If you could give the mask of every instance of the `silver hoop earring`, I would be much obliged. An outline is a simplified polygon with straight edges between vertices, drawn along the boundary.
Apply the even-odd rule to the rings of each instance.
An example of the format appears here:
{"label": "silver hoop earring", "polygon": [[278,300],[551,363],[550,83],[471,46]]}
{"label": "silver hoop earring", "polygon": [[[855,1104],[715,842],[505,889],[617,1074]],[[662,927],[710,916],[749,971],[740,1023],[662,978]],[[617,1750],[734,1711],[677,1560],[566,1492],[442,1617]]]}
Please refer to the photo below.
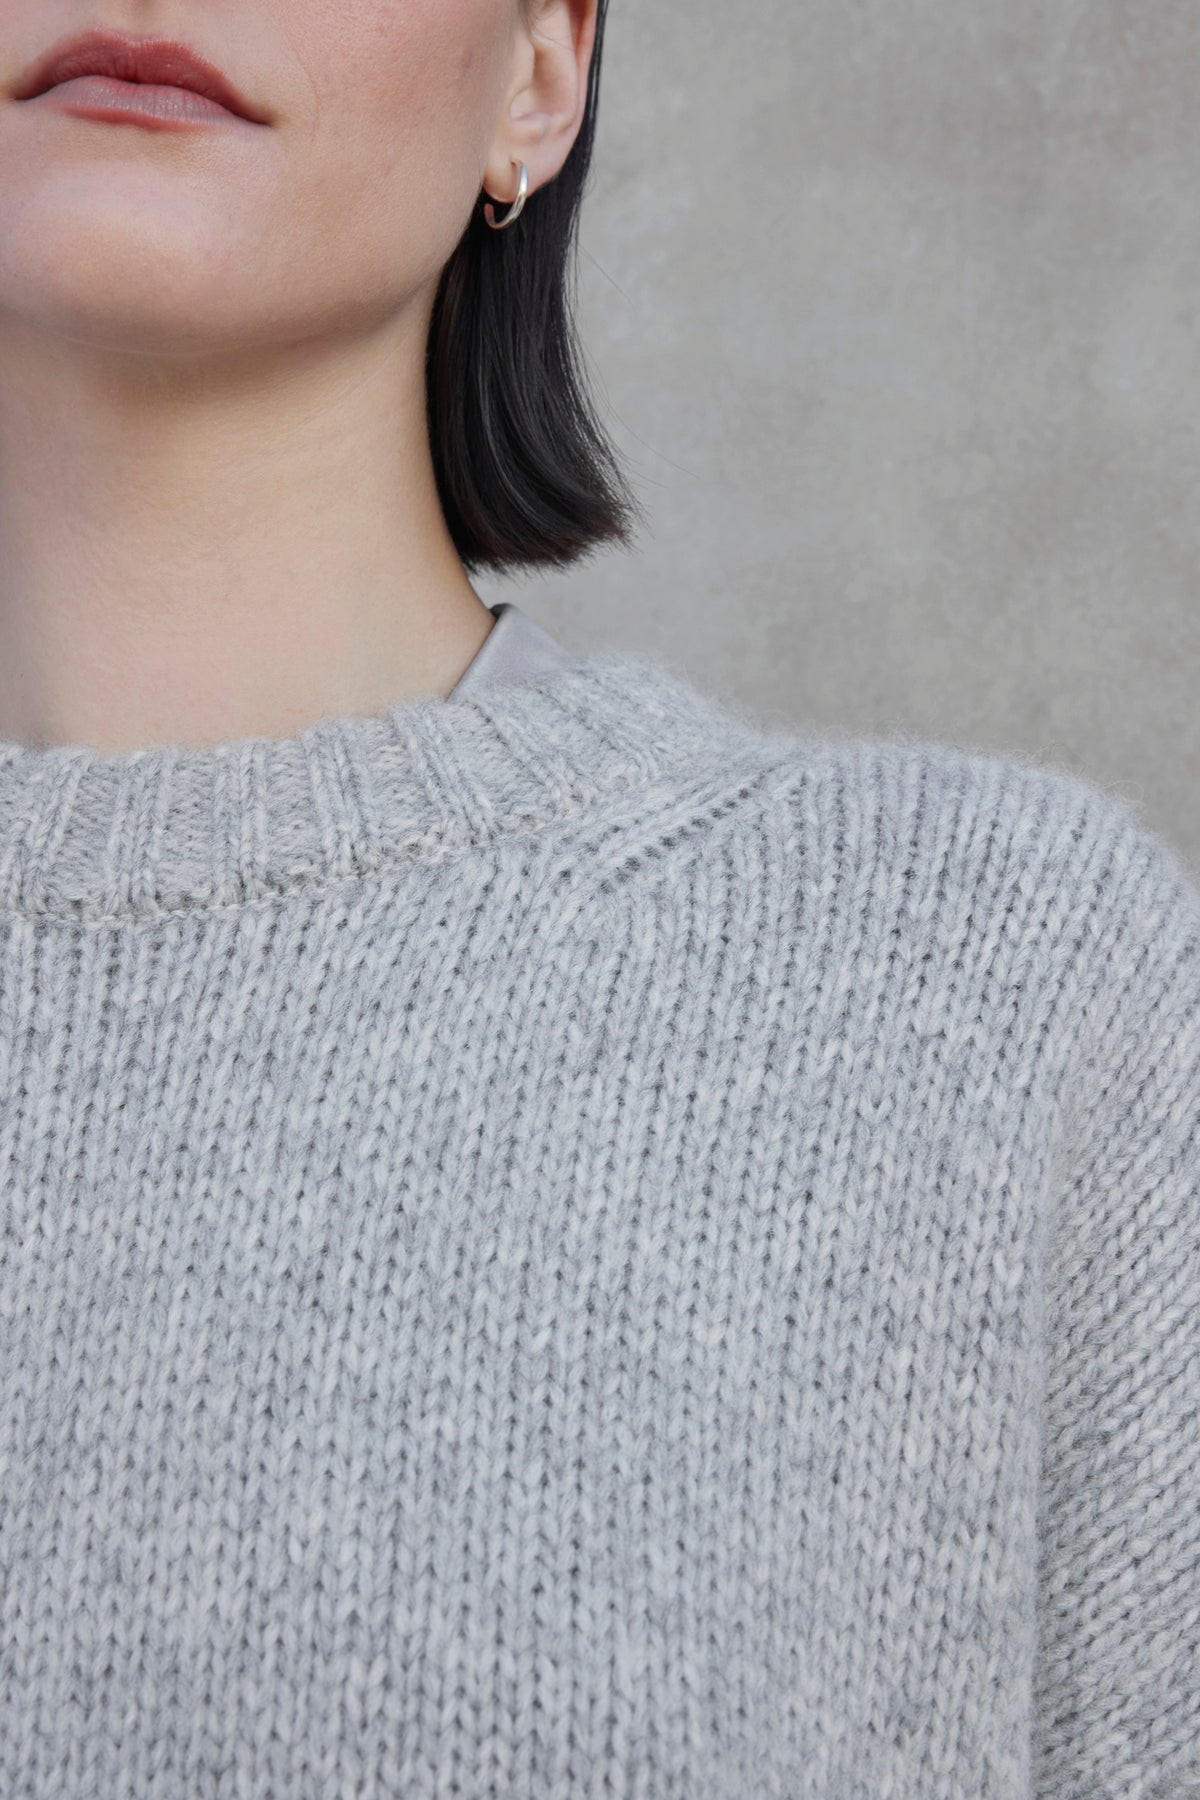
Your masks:
{"label": "silver hoop earring", "polygon": [[484,206],[484,215],[487,223],[493,230],[503,230],[513,223],[519,216],[525,204],[528,193],[528,171],[526,165],[513,159],[513,166],[520,166],[520,182],[517,196],[505,218],[499,222],[495,220],[493,207],[490,201]]}

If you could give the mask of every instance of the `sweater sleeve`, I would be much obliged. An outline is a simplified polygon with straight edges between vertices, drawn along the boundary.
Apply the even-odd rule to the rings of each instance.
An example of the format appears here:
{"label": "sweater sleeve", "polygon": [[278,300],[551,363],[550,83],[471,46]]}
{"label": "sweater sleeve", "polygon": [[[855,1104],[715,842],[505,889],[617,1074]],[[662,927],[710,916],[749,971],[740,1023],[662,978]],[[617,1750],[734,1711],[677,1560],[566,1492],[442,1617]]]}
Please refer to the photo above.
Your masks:
{"label": "sweater sleeve", "polygon": [[1118,803],[1106,814],[1096,892],[1079,955],[1069,1157],[1047,1243],[1046,1382],[1039,1495],[1038,1646],[1034,1693],[1033,1794],[1044,1800],[1200,1800],[1200,892],[1176,854]]}

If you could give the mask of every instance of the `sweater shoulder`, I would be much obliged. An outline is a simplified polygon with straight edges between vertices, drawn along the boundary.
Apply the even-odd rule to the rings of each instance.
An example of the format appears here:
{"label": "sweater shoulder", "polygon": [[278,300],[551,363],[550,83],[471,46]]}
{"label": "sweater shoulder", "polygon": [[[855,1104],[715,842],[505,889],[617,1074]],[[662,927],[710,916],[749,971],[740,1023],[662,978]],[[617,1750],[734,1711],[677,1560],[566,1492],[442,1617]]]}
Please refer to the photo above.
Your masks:
{"label": "sweater shoulder", "polygon": [[1145,797],[1131,784],[1112,784],[1030,755],[976,749],[894,733],[891,737],[827,740],[818,753],[800,744],[778,764],[774,826],[788,835],[796,909],[811,918],[815,907],[806,880],[832,903],[839,893],[859,918],[898,943],[972,944],[972,954],[1062,997],[1061,1028],[1077,1037],[1077,1055],[1085,1056],[1112,1037],[1115,1018],[1146,1043],[1155,1041],[1156,1019],[1188,1022],[1180,1039],[1195,1044],[1200,1016],[1200,884],[1182,852],[1149,818]]}
{"label": "sweater shoulder", "polygon": [[1076,895],[1093,900],[1096,920],[1116,925],[1129,910],[1173,915],[1181,929],[1200,925],[1200,883],[1182,851],[1150,818],[1144,794],[1131,783],[1110,783],[1027,753],[970,747],[899,731],[879,736],[823,734],[818,736],[767,728],[762,739],[773,751],[766,787],[773,801],[762,821],[768,829],[784,820],[830,818],[845,825],[861,854],[880,860],[913,848],[952,862],[963,878],[1038,881],[1060,888],[1073,880],[1082,884]]}
{"label": "sweater shoulder", "polygon": [[[684,881],[736,849],[744,878],[792,883],[800,903],[850,890],[921,914],[972,897],[978,913],[1020,910],[1027,930],[1072,935],[1086,943],[1121,931],[1194,930],[1200,915],[1200,891],[1180,851],[1149,821],[1144,797],[1131,782],[1111,785],[1032,754],[971,746],[896,729],[882,736],[804,728],[736,698],[701,692],[678,674],[669,678],[654,664],[647,674],[647,706],[659,699],[658,683],[686,693],[687,742],[660,767],[632,805],[618,800],[619,821],[603,821],[605,886],[632,876]],[[656,729],[670,737],[671,708],[661,708]]]}

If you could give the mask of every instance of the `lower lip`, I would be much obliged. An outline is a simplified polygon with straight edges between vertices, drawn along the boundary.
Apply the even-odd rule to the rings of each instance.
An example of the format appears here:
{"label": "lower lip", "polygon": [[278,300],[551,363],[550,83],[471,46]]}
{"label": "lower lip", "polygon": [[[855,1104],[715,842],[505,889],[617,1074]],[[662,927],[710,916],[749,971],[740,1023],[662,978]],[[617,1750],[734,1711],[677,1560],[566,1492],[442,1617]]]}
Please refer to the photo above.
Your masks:
{"label": "lower lip", "polygon": [[93,120],[136,125],[153,130],[185,130],[201,124],[246,124],[247,120],[204,95],[177,86],[132,83],[109,77],[88,76],[66,81],[35,97],[29,104],[47,106]]}

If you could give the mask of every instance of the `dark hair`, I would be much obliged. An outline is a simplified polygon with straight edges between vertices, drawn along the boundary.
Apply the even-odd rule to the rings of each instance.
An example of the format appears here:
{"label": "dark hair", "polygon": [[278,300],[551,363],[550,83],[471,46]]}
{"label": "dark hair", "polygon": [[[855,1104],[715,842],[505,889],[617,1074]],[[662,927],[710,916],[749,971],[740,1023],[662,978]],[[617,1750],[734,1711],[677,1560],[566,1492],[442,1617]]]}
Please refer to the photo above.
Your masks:
{"label": "dark hair", "polygon": [[510,230],[493,231],[483,216],[481,195],[466,230],[442,273],[433,308],[426,361],[428,424],[439,497],[453,541],[466,570],[505,571],[521,565],[565,567],[608,540],[631,545],[634,522],[643,518],[588,394],[572,314],[575,234],[592,158],[607,0],[599,0],[585,114],[575,142],[558,176],[532,194]]}

